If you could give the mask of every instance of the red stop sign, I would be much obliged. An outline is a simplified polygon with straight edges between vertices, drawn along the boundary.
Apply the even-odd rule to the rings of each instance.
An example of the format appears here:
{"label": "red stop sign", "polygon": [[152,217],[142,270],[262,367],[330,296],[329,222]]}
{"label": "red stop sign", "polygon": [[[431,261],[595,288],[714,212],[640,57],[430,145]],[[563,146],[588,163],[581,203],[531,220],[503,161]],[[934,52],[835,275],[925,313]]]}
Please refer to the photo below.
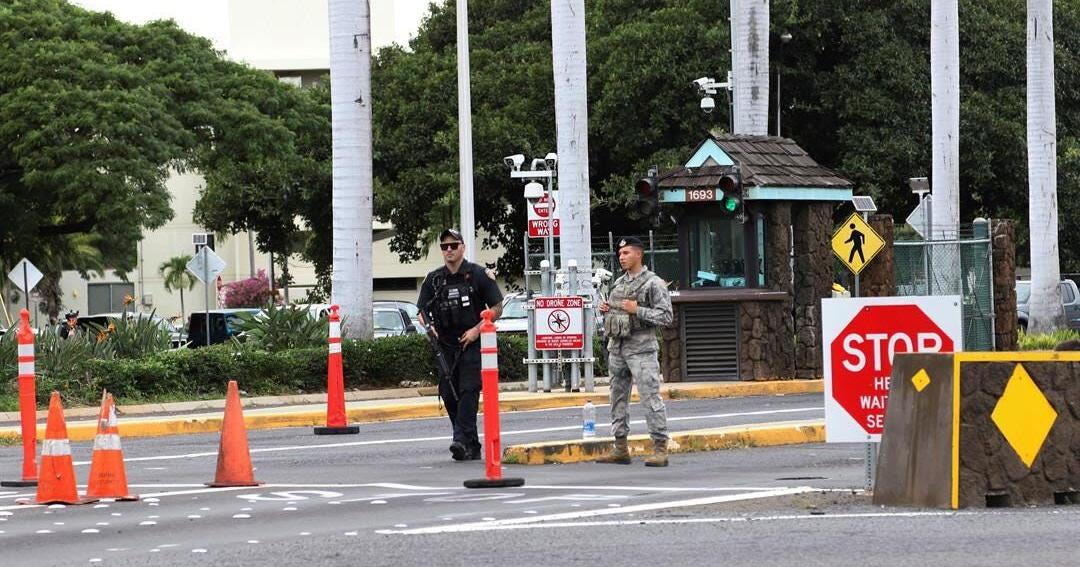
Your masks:
{"label": "red stop sign", "polygon": [[954,352],[953,340],[916,305],[878,305],[863,307],[830,344],[832,380],[832,396],[845,411],[870,435],[882,434],[893,356],[899,352]]}

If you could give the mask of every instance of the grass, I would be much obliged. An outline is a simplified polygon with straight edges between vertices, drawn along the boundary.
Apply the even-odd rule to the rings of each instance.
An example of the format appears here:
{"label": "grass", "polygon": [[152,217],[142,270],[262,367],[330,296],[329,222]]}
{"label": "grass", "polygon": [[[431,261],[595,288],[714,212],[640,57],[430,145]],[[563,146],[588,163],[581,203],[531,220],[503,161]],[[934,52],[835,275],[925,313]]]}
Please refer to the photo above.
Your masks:
{"label": "grass", "polygon": [[1033,334],[1027,334],[1022,329],[1019,333],[1018,345],[1020,351],[1045,351],[1054,350],[1055,346],[1064,341],[1080,339],[1080,333],[1072,330],[1059,330],[1051,333]]}

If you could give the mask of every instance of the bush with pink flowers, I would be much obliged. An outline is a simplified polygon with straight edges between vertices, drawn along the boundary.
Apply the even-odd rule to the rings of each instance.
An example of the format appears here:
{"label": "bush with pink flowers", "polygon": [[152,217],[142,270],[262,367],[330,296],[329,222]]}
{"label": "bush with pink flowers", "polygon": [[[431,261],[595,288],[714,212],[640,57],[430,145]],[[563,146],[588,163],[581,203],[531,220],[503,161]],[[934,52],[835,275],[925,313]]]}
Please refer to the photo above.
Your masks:
{"label": "bush with pink flowers", "polygon": [[270,288],[270,282],[264,270],[259,270],[256,276],[223,285],[225,308],[258,308],[266,306],[276,295]]}

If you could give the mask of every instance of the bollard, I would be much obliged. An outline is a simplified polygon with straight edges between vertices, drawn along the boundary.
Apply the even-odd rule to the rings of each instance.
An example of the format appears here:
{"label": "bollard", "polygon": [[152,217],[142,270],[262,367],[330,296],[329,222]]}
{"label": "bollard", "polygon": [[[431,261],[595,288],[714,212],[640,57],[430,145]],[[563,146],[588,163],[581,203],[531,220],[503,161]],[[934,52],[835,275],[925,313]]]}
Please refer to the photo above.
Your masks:
{"label": "bollard", "polygon": [[499,386],[496,329],[492,321],[493,315],[492,310],[484,310],[482,314],[484,321],[481,327],[482,384],[483,402],[485,465],[486,479],[465,480],[464,487],[469,488],[489,488],[518,487],[524,485],[524,478],[503,478],[501,468],[501,450],[499,404],[498,398]]}
{"label": "bollard", "polygon": [[23,444],[23,471],[21,480],[0,482],[0,486],[9,487],[22,487],[37,486],[36,451],[36,397],[34,335],[29,323],[29,311],[23,308],[20,312],[20,324],[17,332],[18,350],[18,382],[22,440]]}
{"label": "bollard", "polygon": [[359,434],[359,426],[348,426],[345,407],[340,317],[338,313],[339,305],[332,305],[330,309],[329,322],[328,373],[327,398],[327,412],[326,427],[314,427],[314,434],[321,435]]}

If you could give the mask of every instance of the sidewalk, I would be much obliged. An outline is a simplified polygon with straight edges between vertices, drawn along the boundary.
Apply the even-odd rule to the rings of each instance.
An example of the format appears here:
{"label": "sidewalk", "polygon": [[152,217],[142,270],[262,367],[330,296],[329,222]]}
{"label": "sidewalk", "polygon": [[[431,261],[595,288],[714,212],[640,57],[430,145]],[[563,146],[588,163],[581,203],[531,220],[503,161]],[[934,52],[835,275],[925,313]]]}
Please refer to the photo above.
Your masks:
{"label": "sidewalk", "polygon": [[[121,407],[120,434],[124,437],[145,437],[216,432],[220,430],[224,399]],[[346,406],[349,423],[362,423],[446,416],[433,388],[399,388],[394,389],[347,392]],[[323,425],[326,416],[325,393],[296,396],[243,398],[244,418],[248,429],[269,429]],[[663,384],[662,395],[667,399],[713,399],[717,398],[821,393],[824,385],[817,379],[767,382],[719,382]],[[589,400],[607,403],[608,393],[607,386],[597,386],[594,393],[574,392],[529,393],[524,383],[508,383],[500,387],[500,410],[504,412],[577,407]],[[74,442],[94,439],[98,408],[73,408],[65,410],[69,439]],[[0,438],[17,439],[20,434],[17,412],[0,413]],[[44,412],[39,412],[38,438],[44,438]]]}

